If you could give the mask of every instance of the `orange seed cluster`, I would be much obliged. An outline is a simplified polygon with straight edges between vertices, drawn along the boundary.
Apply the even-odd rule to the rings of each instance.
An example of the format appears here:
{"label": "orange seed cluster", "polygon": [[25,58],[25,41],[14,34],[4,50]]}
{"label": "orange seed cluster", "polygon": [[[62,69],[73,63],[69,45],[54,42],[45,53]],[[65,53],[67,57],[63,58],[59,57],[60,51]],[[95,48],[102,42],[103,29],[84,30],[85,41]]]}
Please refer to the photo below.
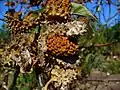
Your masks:
{"label": "orange seed cluster", "polygon": [[70,41],[69,41],[68,37],[61,35],[53,33],[52,33],[48,35],[47,42],[48,52],[51,54],[58,56],[67,56],[76,54],[77,50],[78,50],[78,46],[72,42]]}

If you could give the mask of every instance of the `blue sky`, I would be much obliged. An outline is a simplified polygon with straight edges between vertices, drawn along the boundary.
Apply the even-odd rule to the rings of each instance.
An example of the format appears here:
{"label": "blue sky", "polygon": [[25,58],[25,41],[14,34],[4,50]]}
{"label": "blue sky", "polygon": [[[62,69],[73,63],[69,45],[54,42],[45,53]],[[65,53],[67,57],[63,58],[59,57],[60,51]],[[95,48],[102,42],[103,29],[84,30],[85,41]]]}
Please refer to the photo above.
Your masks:
{"label": "blue sky", "polygon": [[[4,18],[4,16],[3,16],[7,10],[7,7],[4,6],[4,2],[2,0],[0,3],[0,18]],[[1,20],[0,22],[0,26],[1,26],[3,22]]]}
{"label": "blue sky", "polygon": [[[7,7],[4,6],[4,2],[2,0],[0,3],[0,18],[4,18],[4,16],[3,16],[7,10]],[[113,5],[111,5],[111,12],[110,17],[114,15],[117,11],[117,6]],[[95,3],[89,3],[87,4],[87,8],[89,8],[91,12],[96,12],[95,11],[95,9],[92,11],[93,7],[97,6],[96,5]],[[105,15],[106,18],[108,18],[109,14],[109,9],[108,5],[105,4],[103,7],[104,7]],[[115,23],[115,19],[118,19],[118,15],[113,19],[109,21],[111,22],[109,22],[111,25]],[[105,24],[105,21],[102,14],[100,17],[100,19],[101,23],[104,24]],[[116,3],[119,1],[117,0],[111,0],[115,3]],[[3,22],[1,20],[0,22],[0,26],[1,26]],[[96,14],[97,17],[99,17],[99,16],[100,15]],[[96,0],[92,0],[94,1]],[[102,7],[101,6],[101,8],[102,8]],[[102,11],[101,10],[101,12],[102,12]]]}
{"label": "blue sky", "polygon": [[[110,6],[111,7],[111,11],[110,16],[111,17],[115,15],[115,13],[117,13],[117,9],[118,7],[115,5],[113,4],[118,4],[118,0],[111,0],[115,3],[110,5],[112,6]],[[107,19],[109,16],[109,6],[108,4],[105,4],[103,5],[105,17]],[[95,9],[93,10],[92,11],[93,7],[97,6],[96,5],[95,3],[88,3],[87,6],[87,8],[89,8],[91,12],[95,12]],[[114,21],[117,19],[118,20],[118,15],[118,14],[115,16],[117,17],[115,17],[112,19],[110,19],[109,24],[113,25],[114,24],[117,22],[118,22],[118,21]],[[100,15],[100,18],[101,23],[104,24],[105,24],[105,20],[104,19],[103,14]],[[101,12],[102,14],[103,13],[102,8],[103,7],[99,7],[101,8]],[[99,16],[98,14],[97,14],[96,15],[98,18]],[[94,1],[96,0],[92,0]],[[102,0],[104,1],[106,0]]]}

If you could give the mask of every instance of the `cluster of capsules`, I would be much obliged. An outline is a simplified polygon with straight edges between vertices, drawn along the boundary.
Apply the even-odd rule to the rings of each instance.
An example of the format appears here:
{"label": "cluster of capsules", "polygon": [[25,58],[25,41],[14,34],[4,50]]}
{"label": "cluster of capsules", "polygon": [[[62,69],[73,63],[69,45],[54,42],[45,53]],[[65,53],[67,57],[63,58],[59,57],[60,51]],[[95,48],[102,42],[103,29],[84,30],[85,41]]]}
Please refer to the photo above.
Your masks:
{"label": "cluster of capsules", "polygon": [[47,40],[47,44],[48,52],[51,54],[58,56],[64,56],[75,55],[78,50],[78,45],[77,45],[69,40],[68,37],[67,37],[63,35],[61,35],[57,33],[52,32],[52,33],[49,34]]}
{"label": "cluster of capsules", "polygon": [[[33,11],[29,12],[22,20],[21,18],[22,14],[21,12],[9,11],[8,12],[6,15],[7,19],[6,21],[8,24],[7,23],[7,28],[15,34],[17,33],[26,32],[30,32],[28,31],[34,28],[38,25],[43,21],[47,20],[48,21],[58,21],[60,22],[68,20],[68,19],[70,16],[70,9],[71,9],[70,5],[70,1],[68,0],[47,0],[45,5],[46,7],[45,11],[43,12],[45,13],[40,14],[42,13],[37,13],[37,17],[36,15]],[[33,0],[35,2],[31,4],[33,5],[33,6],[37,4],[35,3],[40,4],[41,2],[41,0]],[[30,1],[31,3],[32,1],[32,0]]]}
{"label": "cluster of capsules", "polygon": [[19,12],[14,12],[12,17],[11,14],[7,13],[9,14],[6,14],[7,20],[6,18],[6,22],[9,24],[7,24],[7,28],[11,31],[13,32],[11,33],[18,34],[16,33],[26,32],[30,32],[28,31],[34,28],[39,24],[43,17],[42,18],[41,14],[38,14],[38,17],[34,17],[34,12],[29,12],[27,16],[22,20],[20,19],[21,15],[21,13]]}
{"label": "cluster of capsules", "polygon": [[57,18],[59,22],[61,19],[61,18],[65,20],[66,19],[67,20],[70,16],[71,5],[70,4],[70,0],[47,0],[45,5],[46,7],[46,8],[45,12],[48,17],[48,21],[50,19],[51,20],[55,20],[53,19],[57,20]]}

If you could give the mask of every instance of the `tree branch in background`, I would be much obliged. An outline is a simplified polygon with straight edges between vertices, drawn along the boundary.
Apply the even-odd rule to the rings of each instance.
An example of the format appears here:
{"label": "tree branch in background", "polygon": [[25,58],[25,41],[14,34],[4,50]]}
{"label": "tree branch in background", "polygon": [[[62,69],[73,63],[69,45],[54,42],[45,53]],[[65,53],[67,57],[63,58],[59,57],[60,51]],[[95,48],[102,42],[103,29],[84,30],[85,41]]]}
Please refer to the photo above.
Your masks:
{"label": "tree branch in background", "polygon": [[83,48],[96,47],[101,47],[113,45],[113,44],[118,43],[118,41],[114,41],[112,42],[101,44],[96,44],[88,46],[81,46],[78,48]]}
{"label": "tree branch in background", "polygon": [[107,2],[109,9],[109,17],[110,19],[111,11],[111,0],[107,0]]}
{"label": "tree branch in background", "polygon": [[0,19],[0,20],[6,22],[6,20],[1,18]]}
{"label": "tree branch in background", "polygon": [[20,2],[20,6],[21,4],[19,12],[21,12],[22,8],[23,8],[23,4],[21,3]]}
{"label": "tree branch in background", "polygon": [[9,2],[9,0],[7,0],[8,4],[8,11],[10,9]]}
{"label": "tree branch in background", "polygon": [[103,15],[102,13],[105,23],[106,21],[105,13],[104,8],[102,3],[102,7]]}
{"label": "tree branch in background", "polygon": [[112,16],[111,17],[107,19],[106,24],[108,22],[116,16],[118,15],[118,12]]}
{"label": "tree branch in background", "polygon": [[94,47],[100,47],[107,46],[117,43],[117,41],[113,41],[113,42],[102,44],[95,44]]}

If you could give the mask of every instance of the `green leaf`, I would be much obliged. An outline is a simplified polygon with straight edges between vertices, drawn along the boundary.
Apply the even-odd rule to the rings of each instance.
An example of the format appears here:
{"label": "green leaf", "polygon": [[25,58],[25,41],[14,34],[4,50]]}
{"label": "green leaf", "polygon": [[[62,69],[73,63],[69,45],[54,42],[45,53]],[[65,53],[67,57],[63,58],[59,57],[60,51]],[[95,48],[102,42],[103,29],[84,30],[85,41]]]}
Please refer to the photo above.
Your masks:
{"label": "green leaf", "polygon": [[100,12],[101,10],[100,6],[97,6],[96,10],[97,8],[97,12]]}
{"label": "green leaf", "polygon": [[72,2],[71,3],[72,8],[71,13],[74,14],[75,14],[83,16],[90,17],[96,20],[97,20],[93,15],[84,5]]}

